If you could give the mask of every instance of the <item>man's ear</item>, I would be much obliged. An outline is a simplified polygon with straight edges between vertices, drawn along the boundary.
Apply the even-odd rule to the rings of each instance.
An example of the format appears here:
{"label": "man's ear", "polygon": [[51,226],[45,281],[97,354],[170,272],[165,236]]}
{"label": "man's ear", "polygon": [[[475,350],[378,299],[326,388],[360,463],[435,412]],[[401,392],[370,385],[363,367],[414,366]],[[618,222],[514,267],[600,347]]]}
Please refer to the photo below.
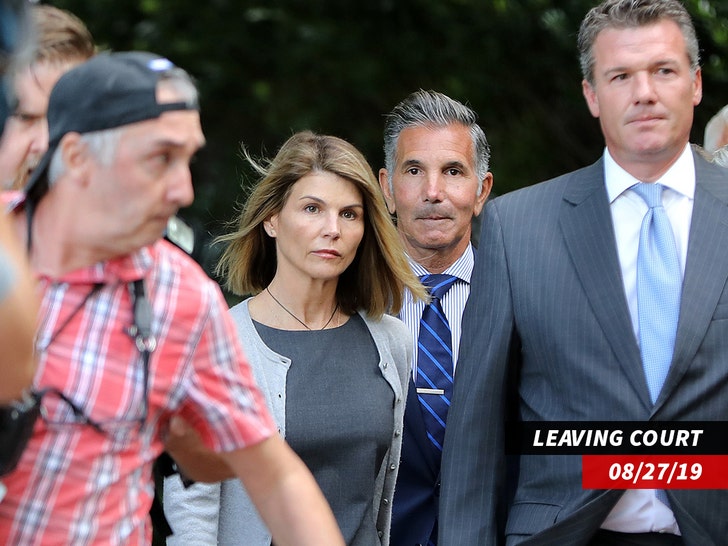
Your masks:
{"label": "man's ear", "polygon": [[72,175],[75,180],[81,180],[83,184],[88,177],[80,175],[85,174],[92,158],[87,145],[82,139],[79,133],[72,132],[65,135],[61,140],[59,144],[60,153],[61,153],[67,174]]}
{"label": "man's ear", "polygon": [[387,208],[390,214],[395,214],[396,210],[395,202],[390,188],[388,172],[384,167],[379,170],[379,181],[380,187],[383,193]]}
{"label": "man's ear", "polygon": [[481,191],[477,197],[474,205],[473,216],[477,216],[481,212],[486,201],[492,189],[493,183],[493,176],[491,172],[487,172],[483,180]]}
{"label": "man's ear", "polygon": [[593,117],[598,118],[600,115],[599,103],[598,98],[596,92],[591,84],[585,79],[582,82],[582,92],[588,107]]}

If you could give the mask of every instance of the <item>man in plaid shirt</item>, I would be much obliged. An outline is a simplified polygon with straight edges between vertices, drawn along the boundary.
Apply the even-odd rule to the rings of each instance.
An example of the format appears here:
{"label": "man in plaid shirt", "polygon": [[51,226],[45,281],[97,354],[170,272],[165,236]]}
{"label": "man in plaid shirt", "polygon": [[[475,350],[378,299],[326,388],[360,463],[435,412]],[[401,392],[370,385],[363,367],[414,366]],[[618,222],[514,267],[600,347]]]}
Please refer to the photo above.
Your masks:
{"label": "man in plaid shirt", "polygon": [[14,545],[71,544],[76,545],[149,544],[152,535],[147,517],[153,494],[151,465],[164,448],[164,435],[172,417],[180,416],[196,430],[206,447],[220,453],[220,461],[242,480],[273,533],[276,544],[343,544],[329,508],[306,467],[279,437],[253,380],[219,289],[189,257],[162,238],[168,219],[193,200],[189,161],[204,142],[197,106],[197,93],[188,75],[165,59],[146,53],[102,54],[65,74],[52,91],[48,112],[50,147],[29,181],[19,213],[26,221],[31,263],[40,281],[42,300],[36,347],[38,366],[35,385],[42,393],[42,416],[15,471],[4,478],[8,494],[0,505],[0,543]]}

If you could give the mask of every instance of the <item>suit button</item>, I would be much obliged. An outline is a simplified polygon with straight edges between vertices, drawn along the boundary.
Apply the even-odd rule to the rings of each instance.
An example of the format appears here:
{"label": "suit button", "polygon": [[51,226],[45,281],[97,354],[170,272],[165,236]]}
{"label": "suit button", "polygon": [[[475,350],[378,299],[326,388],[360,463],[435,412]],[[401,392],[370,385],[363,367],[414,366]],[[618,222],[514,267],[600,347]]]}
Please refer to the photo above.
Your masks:
{"label": "suit button", "polygon": [[385,506],[387,506],[389,504],[389,500],[385,498],[386,499],[382,499],[384,500],[382,501]]}
{"label": "suit button", "polygon": [[394,437],[398,437],[400,436],[400,432],[399,430],[395,430],[394,435]]}
{"label": "suit button", "polygon": [[396,470],[396,466],[393,462],[389,467],[390,471],[392,471]]}

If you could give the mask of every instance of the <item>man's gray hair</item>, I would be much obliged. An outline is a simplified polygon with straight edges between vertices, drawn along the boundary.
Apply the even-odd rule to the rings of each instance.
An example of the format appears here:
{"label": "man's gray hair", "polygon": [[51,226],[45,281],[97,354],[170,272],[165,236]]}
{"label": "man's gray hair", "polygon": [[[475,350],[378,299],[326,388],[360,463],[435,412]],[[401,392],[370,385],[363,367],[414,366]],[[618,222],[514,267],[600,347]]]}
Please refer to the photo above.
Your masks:
{"label": "man's gray hair", "polygon": [[189,104],[198,104],[199,100],[198,91],[193,79],[185,70],[175,66],[165,71],[160,78],[158,85],[164,87],[171,89],[177,95],[179,100],[185,101]]}
{"label": "man's gray hair", "polygon": [[719,148],[713,152],[712,161],[720,166],[728,168],[728,144]]}
{"label": "man's gray hair", "polygon": [[672,21],[680,28],[686,44],[686,51],[693,75],[700,67],[699,46],[697,36],[691,17],[682,3],[678,0],[606,0],[587,13],[580,26],[577,42],[580,60],[581,71],[584,78],[590,85],[594,86],[594,62],[593,49],[594,43],[599,33],[606,29],[624,29],[641,27],[667,20]]}
{"label": "man's gray hair", "polygon": [[394,108],[386,117],[384,132],[384,145],[385,167],[388,173],[389,185],[392,190],[392,177],[396,163],[396,153],[399,136],[404,129],[415,127],[446,127],[457,123],[468,128],[472,139],[475,169],[478,179],[478,195],[482,190],[483,180],[489,170],[490,148],[483,130],[477,123],[477,115],[474,110],[455,100],[439,92],[418,90],[398,104]]}
{"label": "man's gray hair", "polygon": [[[99,164],[105,166],[109,166],[113,161],[116,151],[124,126],[81,134],[81,142],[86,145],[89,151]],[[53,186],[57,179],[65,173],[67,168],[63,158],[60,145],[54,152],[48,168],[48,182],[49,186]]]}
{"label": "man's gray hair", "polygon": [[728,134],[728,105],[726,105],[708,121],[705,128],[704,135],[704,141],[703,146],[707,151],[712,153],[728,143],[726,137]]}

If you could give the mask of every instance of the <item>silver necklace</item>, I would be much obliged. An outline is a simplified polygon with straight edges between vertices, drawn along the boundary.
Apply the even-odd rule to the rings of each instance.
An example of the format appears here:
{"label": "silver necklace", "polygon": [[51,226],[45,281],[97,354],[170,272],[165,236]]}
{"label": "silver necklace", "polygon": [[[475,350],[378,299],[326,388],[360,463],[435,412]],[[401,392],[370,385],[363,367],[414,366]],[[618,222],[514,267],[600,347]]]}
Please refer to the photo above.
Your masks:
{"label": "silver necklace", "polygon": [[[267,286],[266,290],[273,300],[286,312],[298,322],[302,325],[308,330],[314,330],[308,326],[305,322],[300,319],[278,300],[271,292]],[[331,322],[336,314],[339,308],[338,301],[328,321],[319,330],[324,330]]]}

